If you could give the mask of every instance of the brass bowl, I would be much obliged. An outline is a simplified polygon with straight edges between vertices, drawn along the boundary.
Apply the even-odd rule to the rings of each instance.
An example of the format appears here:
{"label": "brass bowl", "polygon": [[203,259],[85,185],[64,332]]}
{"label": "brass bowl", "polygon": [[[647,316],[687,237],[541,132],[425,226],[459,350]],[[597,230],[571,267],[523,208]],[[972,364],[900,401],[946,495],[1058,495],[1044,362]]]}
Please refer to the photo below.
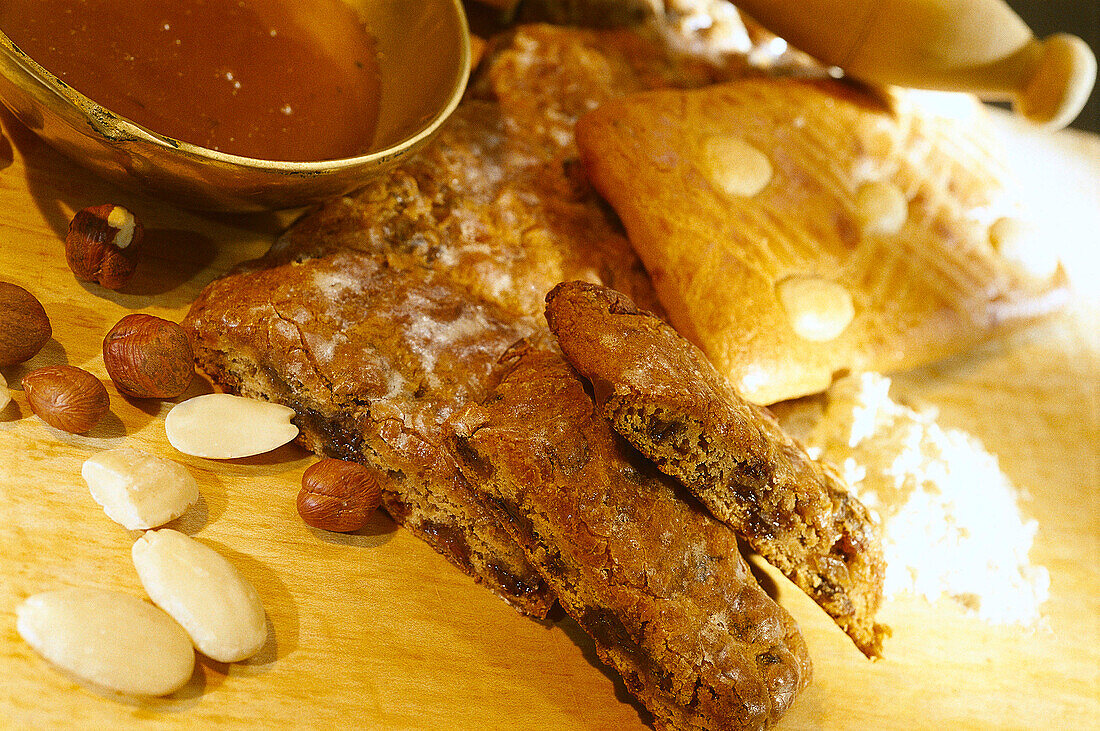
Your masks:
{"label": "brass bowl", "polygon": [[172,139],[115,114],[74,90],[26,55],[0,31],[0,100],[21,122],[62,153],[117,184],[145,191],[184,207],[231,212],[243,212],[298,207],[350,192],[400,161],[429,140],[459,103],[471,70],[470,37],[461,0],[403,0],[396,2],[343,0],[357,10],[377,43],[382,88],[378,123],[371,151],[354,157],[312,162],[269,161],[228,154]]}

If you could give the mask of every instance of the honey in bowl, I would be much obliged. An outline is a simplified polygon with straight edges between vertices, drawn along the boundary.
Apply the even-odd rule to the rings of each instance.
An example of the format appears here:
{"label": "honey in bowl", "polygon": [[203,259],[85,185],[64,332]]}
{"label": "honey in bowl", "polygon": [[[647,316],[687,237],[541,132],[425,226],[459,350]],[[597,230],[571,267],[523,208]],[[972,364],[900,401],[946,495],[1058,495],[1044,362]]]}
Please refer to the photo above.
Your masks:
{"label": "honey in bowl", "polygon": [[380,80],[374,40],[353,9],[338,0],[313,0],[304,3],[285,0],[183,0],[175,3],[144,0],[7,0],[0,4],[0,27],[21,50],[67,84],[107,109],[161,135],[228,154],[279,161],[318,161],[356,156],[369,150],[378,119]]}

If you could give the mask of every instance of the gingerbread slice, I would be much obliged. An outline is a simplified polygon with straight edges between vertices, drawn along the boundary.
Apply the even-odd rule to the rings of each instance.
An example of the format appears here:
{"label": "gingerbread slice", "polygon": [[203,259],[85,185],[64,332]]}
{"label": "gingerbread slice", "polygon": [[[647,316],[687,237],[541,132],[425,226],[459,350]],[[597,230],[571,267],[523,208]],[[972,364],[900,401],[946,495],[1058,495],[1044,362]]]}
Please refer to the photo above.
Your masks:
{"label": "gingerbread slice", "polygon": [[442,445],[445,414],[482,397],[492,385],[491,372],[500,353],[532,330],[487,303],[472,302],[442,275],[416,267],[395,267],[383,256],[344,249],[331,255],[278,266],[234,273],[212,283],[194,303],[185,322],[201,365],[229,390],[294,407],[303,445],[320,454],[370,464],[384,473],[384,506],[394,519],[433,546],[449,560],[525,613],[544,617],[555,598],[498,521],[484,509]]}
{"label": "gingerbread slice", "polygon": [[977,102],[967,97],[900,93],[885,96],[839,82],[786,79],[746,79],[696,90],[659,90],[608,102],[581,119],[576,130],[581,157],[592,182],[618,212],[671,320],[747,398],[762,405],[826,389],[837,372],[871,370],[887,372],[916,366],[960,351],[1008,327],[1031,321],[1065,302],[1067,280],[1055,257],[1019,235],[1017,202],[999,159],[994,130]]}
{"label": "gingerbread slice", "polygon": [[659,472],[611,429],[586,391],[584,382],[558,353],[519,344],[502,359],[504,374],[498,387],[479,405],[472,405],[453,419],[456,455],[464,475],[480,489],[571,616],[592,636],[599,656],[619,672],[629,688],[653,714],[659,729],[758,729],[773,726],[810,679],[811,667],[805,644],[794,620],[758,586],[738,550],[736,534],[711,516],[674,481]]}
{"label": "gingerbread slice", "polygon": [[881,602],[885,567],[879,530],[864,507],[851,493],[831,468],[810,458],[799,444],[786,435],[767,411],[744,400],[714,368],[703,353],[663,321],[635,307],[627,297],[605,287],[576,282],[557,285],[547,297],[547,319],[567,360],[592,384],[596,401],[614,428],[665,473],[677,478],[715,515],[744,537],[749,545],[812,597],[869,657],[879,657],[887,629],[873,620]]}

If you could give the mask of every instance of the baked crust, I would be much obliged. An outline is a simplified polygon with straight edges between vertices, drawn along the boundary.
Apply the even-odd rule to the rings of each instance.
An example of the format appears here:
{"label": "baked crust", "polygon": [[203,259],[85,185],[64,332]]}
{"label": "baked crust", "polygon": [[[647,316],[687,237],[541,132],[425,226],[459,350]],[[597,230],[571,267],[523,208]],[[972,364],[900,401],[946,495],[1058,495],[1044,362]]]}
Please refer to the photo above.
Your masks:
{"label": "baked crust", "polygon": [[558,353],[520,343],[502,358],[502,381],[480,405],[471,405],[452,419],[455,453],[467,478],[480,486],[486,498],[557,595],[563,607],[593,638],[599,656],[620,672],[628,687],[653,714],[658,729],[757,729],[771,727],[810,680],[811,668],[805,644],[794,620],[757,585],[738,549],[736,534],[707,514],[675,481],[665,477],[610,429],[586,391],[584,382]]}
{"label": "baked crust", "polygon": [[681,481],[716,517],[730,525],[749,545],[812,597],[869,657],[879,657],[886,628],[873,621],[880,604],[885,568],[879,527],[830,466],[811,459],[797,442],[787,436],[767,411],[744,400],[713,367],[702,352],[660,319],[637,308],[628,298],[605,287],[576,282],[559,284],[547,296],[546,316],[567,360],[592,384],[595,399],[613,428],[665,472]]}
{"label": "baked crust", "polygon": [[996,155],[996,135],[977,102],[956,94],[950,114],[940,114],[917,93],[882,95],[834,80],[741,79],[697,90],[656,90],[609,102],[580,120],[576,132],[583,163],[592,181],[621,217],[632,243],[645,263],[671,322],[750,400],[763,405],[824,390],[838,372],[903,370],[956,353],[1005,328],[1034,320],[1065,302],[1067,281],[1063,270],[1032,272],[998,251],[993,225],[999,216],[1012,214],[1014,202],[1003,184],[1006,174]]}

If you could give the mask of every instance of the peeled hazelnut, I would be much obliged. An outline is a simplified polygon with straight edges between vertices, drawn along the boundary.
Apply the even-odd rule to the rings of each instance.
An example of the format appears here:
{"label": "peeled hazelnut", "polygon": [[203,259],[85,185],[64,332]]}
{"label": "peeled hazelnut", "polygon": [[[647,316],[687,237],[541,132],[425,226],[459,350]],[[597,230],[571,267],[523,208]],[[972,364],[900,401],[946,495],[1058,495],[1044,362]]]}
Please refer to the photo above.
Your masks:
{"label": "peeled hazelnut", "polygon": [[336,532],[352,532],[364,527],[371,514],[380,506],[382,494],[381,488],[372,470],[358,463],[326,458],[309,467],[303,475],[301,489],[297,497],[297,509],[304,522],[312,527]]}
{"label": "peeled hazelnut", "polygon": [[70,268],[78,279],[96,282],[108,289],[117,290],[124,286],[133,276],[138,260],[138,255],[144,232],[143,226],[128,209],[112,204],[81,209],[72,219],[65,242],[66,258]]}
{"label": "peeled hazelnut", "polygon": [[52,336],[51,324],[41,304],[30,292],[14,284],[0,281],[0,368],[24,362],[37,354]]}
{"label": "peeled hazelnut", "polygon": [[73,433],[84,433],[96,425],[109,410],[109,396],[103,384],[91,373],[73,366],[62,365],[39,368],[27,374],[21,381],[24,392],[32,411],[48,424],[61,430]]}
{"label": "peeled hazelnut", "polygon": [[105,368],[118,389],[123,394],[139,398],[175,398],[184,392],[191,383],[194,372],[194,359],[192,347],[184,330],[176,323],[146,314],[131,314],[121,319],[105,336],[102,347]]}

